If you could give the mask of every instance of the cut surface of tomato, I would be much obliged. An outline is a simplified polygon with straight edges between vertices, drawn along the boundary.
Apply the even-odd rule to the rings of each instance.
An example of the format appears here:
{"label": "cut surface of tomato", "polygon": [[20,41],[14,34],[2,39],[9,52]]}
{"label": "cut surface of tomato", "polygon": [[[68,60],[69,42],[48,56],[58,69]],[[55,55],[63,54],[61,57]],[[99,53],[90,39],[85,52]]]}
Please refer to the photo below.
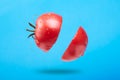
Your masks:
{"label": "cut surface of tomato", "polygon": [[83,56],[88,43],[88,39],[87,35],[85,31],[82,27],[79,27],[78,31],[77,32],[71,42],[67,49],[64,53],[62,57],[62,60],[65,61],[72,61],[80,57],[81,56]]}

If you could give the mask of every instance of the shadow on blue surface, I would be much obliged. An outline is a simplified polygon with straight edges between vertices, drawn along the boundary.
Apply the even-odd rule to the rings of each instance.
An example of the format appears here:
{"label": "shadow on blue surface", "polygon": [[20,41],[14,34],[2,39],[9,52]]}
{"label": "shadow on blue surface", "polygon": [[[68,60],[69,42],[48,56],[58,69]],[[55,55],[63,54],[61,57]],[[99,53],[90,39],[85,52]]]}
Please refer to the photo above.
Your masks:
{"label": "shadow on blue surface", "polygon": [[39,74],[43,73],[41,74],[59,74],[57,75],[62,74],[77,74],[82,73],[82,71],[75,69],[45,69],[41,70],[39,69],[35,71]]}

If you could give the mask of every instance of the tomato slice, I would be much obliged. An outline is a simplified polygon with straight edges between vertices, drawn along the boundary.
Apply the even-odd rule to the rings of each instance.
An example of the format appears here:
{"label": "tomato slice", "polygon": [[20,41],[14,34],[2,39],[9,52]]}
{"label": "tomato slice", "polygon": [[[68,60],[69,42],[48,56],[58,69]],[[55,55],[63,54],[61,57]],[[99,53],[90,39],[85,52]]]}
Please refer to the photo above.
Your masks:
{"label": "tomato slice", "polygon": [[76,34],[72,40],[70,44],[65,52],[62,57],[62,60],[65,61],[72,61],[80,57],[81,56],[83,56],[88,43],[88,39],[87,35],[85,31],[82,27],[79,27],[79,28]]}

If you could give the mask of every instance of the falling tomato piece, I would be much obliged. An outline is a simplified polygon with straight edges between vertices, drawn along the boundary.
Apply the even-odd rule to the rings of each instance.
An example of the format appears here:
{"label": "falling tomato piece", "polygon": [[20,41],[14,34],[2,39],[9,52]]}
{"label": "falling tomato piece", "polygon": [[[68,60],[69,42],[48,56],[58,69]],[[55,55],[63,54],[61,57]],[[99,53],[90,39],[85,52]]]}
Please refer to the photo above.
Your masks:
{"label": "falling tomato piece", "polygon": [[52,45],[53,46],[57,39],[61,28],[62,22],[62,17],[60,15],[53,13],[48,13],[44,14],[39,17],[38,18],[36,22],[36,26],[35,26],[30,23],[28,24],[31,26],[35,29],[34,31],[27,29],[27,31],[34,32],[27,37],[29,37],[34,35],[34,38],[37,46],[41,49],[46,52],[51,49]]}
{"label": "falling tomato piece", "polygon": [[79,27],[79,28],[76,34],[72,40],[70,44],[65,52],[62,57],[62,60],[65,61],[72,61],[80,57],[81,56],[83,56],[88,43],[88,39],[87,35],[85,31],[82,27]]}

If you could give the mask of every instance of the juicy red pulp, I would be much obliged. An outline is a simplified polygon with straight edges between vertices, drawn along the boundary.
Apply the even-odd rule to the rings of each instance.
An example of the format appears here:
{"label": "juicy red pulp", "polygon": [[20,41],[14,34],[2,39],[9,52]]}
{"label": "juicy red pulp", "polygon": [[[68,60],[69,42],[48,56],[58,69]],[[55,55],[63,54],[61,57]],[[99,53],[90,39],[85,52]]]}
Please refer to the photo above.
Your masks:
{"label": "juicy red pulp", "polygon": [[76,59],[81,56],[83,56],[85,50],[88,42],[88,38],[86,33],[82,27],[80,27],[77,32],[70,44],[62,57],[62,60],[67,61],[71,61]]}

